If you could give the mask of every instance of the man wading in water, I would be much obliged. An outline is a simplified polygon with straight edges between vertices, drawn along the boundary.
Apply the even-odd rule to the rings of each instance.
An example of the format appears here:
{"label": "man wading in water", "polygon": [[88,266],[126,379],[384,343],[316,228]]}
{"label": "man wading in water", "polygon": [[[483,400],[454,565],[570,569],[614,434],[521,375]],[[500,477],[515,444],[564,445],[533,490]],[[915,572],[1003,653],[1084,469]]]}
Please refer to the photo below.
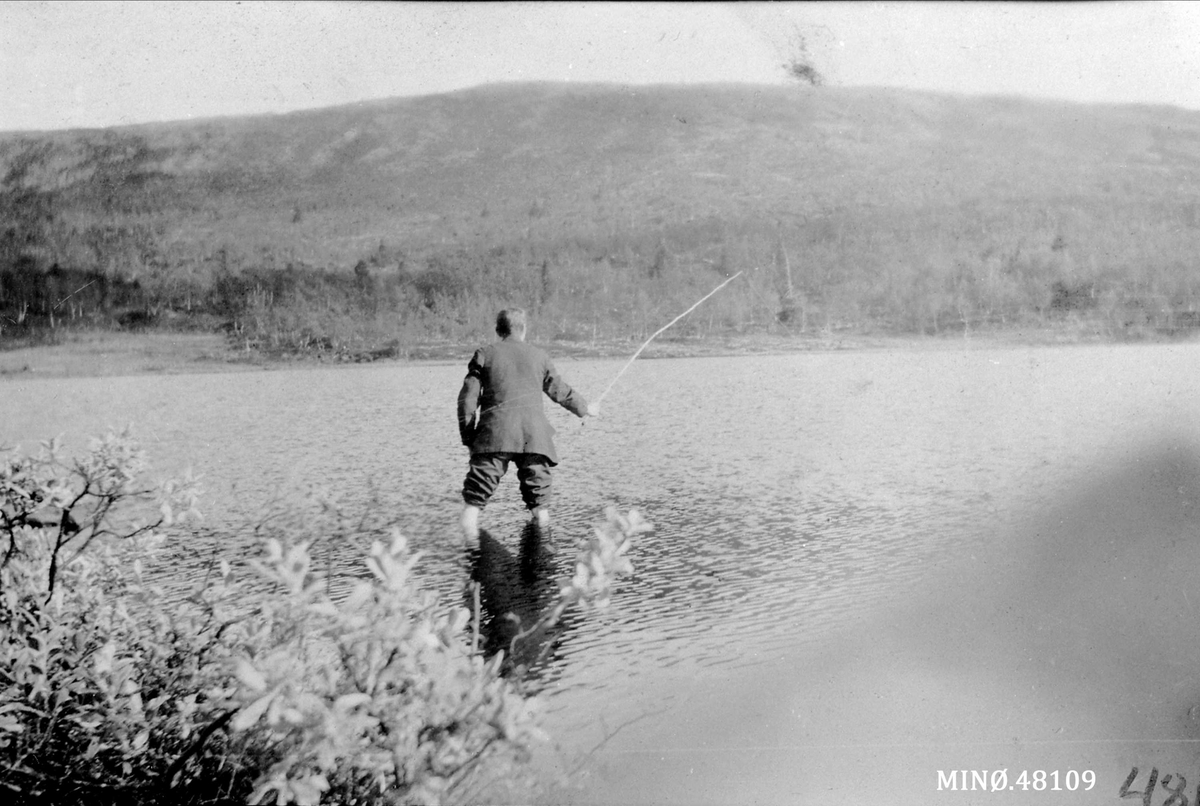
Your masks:
{"label": "man wading in water", "polygon": [[495,328],[500,341],[475,351],[458,398],[458,421],[462,443],[470,449],[470,464],[463,488],[464,507],[461,521],[465,539],[472,544],[479,538],[478,518],[511,463],[515,463],[523,500],[539,527],[548,527],[552,468],[559,462],[552,439],[554,431],[543,410],[542,394],[580,417],[599,415],[599,404],[589,404],[560,377],[546,352],[525,343],[526,315],[520,308],[500,311]]}

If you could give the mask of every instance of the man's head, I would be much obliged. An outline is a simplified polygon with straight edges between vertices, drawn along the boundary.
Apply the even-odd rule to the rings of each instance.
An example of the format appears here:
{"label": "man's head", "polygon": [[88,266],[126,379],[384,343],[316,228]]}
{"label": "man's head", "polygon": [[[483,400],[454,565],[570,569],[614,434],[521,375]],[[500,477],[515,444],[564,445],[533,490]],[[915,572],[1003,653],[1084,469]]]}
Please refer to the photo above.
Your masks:
{"label": "man's head", "polygon": [[498,314],[496,322],[496,333],[503,339],[510,338],[517,341],[524,340],[526,329],[526,315],[524,310],[517,308],[503,310]]}

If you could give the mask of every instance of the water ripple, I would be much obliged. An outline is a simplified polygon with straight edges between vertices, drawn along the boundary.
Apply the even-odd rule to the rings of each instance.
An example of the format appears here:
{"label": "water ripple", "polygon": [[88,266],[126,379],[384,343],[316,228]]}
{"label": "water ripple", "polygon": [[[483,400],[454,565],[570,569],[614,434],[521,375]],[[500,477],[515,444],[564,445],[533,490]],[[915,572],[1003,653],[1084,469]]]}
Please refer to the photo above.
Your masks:
{"label": "water ripple", "polygon": [[[657,527],[632,550],[635,573],[618,591],[610,613],[571,616],[546,642],[540,680],[560,709],[620,697],[651,680],[698,680],[786,654],[887,611],[919,587],[947,557],[971,554],[1020,513],[1044,505],[1066,481],[1121,450],[1140,428],[1199,423],[1200,382],[1192,369],[1200,348],[1152,353],[1116,350],[925,351],[638,362],[607,399],[605,417],[583,426],[562,411],[550,410],[563,460],[555,475],[555,538],[561,550],[529,586],[571,573],[571,543],[587,533],[607,505],[640,508]],[[7,414],[0,441],[10,443],[62,433],[77,445],[109,424],[133,420],[158,466],[173,471],[190,465],[208,477],[209,536],[178,550],[183,566],[201,571],[218,550],[242,569],[256,551],[256,538],[235,526],[252,520],[271,497],[304,488],[335,498],[351,518],[368,509],[378,524],[398,526],[423,553],[426,584],[450,601],[462,601],[468,566],[455,527],[466,454],[457,441],[453,410],[462,368],[429,366],[41,382],[22,389],[0,383],[0,402]],[[519,558],[526,515],[510,477],[483,515],[502,564]],[[362,563],[370,540],[329,536],[318,559],[344,585],[365,573]],[[562,368],[584,392],[603,388],[620,363],[582,360]],[[537,607],[540,594],[516,592],[517,607]],[[699,684],[683,682],[678,696],[687,699]]]}

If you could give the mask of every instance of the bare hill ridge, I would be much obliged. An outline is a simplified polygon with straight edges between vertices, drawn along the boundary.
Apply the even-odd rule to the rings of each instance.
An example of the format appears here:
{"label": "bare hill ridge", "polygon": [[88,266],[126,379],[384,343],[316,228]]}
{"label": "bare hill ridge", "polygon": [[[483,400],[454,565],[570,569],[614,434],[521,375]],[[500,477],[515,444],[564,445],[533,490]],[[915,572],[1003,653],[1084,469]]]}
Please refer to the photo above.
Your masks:
{"label": "bare hill ridge", "polygon": [[[509,84],[285,114],[54,133],[0,135],[0,192],[8,230],[0,244],[0,260],[28,259],[111,273],[201,282],[233,267],[300,265],[348,269],[363,259],[421,267],[434,256],[474,254],[477,263],[496,249],[522,250],[526,265],[604,261],[594,272],[641,264],[653,278],[691,267],[780,269],[755,290],[762,297],[788,296],[827,311],[836,299],[841,318],[872,314],[891,297],[903,308],[923,296],[954,295],[955,272],[976,278],[1008,271],[1013,289],[976,289],[975,294],[1014,294],[1023,283],[1040,285],[1043,305],[1053,301],[1054,285],[1091,294],[1168,274],[1189,278],[1200,224],[1200,113],[1167,107],[1083,105],[1007,98],[972,98],[897,90],[718,85],[627,87],[603,85]],[[971,298],[970,305],[990,315],[1020,300]],[[945,316],[937,300],[908,322]]]}

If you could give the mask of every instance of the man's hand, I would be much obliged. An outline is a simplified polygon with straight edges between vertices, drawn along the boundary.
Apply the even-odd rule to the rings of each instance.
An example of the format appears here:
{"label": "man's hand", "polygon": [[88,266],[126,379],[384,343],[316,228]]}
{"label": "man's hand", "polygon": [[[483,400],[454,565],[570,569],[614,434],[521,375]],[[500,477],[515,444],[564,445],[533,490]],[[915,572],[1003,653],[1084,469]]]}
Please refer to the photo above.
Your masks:
{"label": "man's hand", "polygon": [[594,417],[598,417],[600,413],[600,405],[598,401],[593,403],[589,403],[587,407],[586,414],[588,416]]}

